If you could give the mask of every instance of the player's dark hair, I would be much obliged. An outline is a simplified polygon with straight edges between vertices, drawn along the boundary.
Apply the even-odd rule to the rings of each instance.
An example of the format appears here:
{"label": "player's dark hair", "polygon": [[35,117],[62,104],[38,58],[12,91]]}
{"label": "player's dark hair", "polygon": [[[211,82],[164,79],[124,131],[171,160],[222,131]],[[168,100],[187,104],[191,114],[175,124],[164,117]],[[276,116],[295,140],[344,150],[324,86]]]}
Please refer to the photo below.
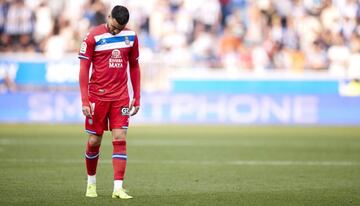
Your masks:
{"label": "player's dark hair", "polygon": [[115,19],[116,20],[118,24],[123,25],[127,24],[129,20],[129,12],[127,8],[123,6],[118,5],[114,7],[111,12],[111,17]]}

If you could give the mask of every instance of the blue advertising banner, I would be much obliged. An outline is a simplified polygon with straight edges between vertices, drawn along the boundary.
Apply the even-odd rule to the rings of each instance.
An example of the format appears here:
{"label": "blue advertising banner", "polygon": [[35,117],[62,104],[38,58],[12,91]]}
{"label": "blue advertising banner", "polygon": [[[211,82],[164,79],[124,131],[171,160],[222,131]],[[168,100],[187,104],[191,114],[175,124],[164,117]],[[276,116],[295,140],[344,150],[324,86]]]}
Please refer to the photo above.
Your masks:
{"label": "blue advertising banner", "polygon": [[[218,94],[170,93],[143,93],[142,97],[140,113],[131,119],[131,123],[160,124],[249,124],[294,125],[298,124],[325,125],[360,125],[360,97],[340,97],[339,95],[309,94],[304,95],[266,94]],[[0,122],[23,122],[32,123],[36,122],[49,123],[82,123],[84,118],[81,112],[81,106],[79,92],[34,92],[32,93],[9,93],[0,95]]]}
{"label": "blue advertising banner", "polygon": [[[133,118],[132,122],[138,123],[205,124],[269,124],[282,125],[305,124],[360,125],[360,98],[347,84],[336,79],[326,78],[317,78],[313,76],[290,78],[280,76],[263,78],[229,78],[221,79],[221,77],[209,78],[203,76],[195,78],[182,77],[170,79],[170,92],[152,93],[144,92],[142,96],[140,113]],[[69,123],[82,123],[84,118],[81,112],[79,92],[21,92],[0,94],[0,122],[20,122]],[[65,60],[59,61],[52,61],[42,58],[30,58],[30,60],[15,59],[0,57],[0,80],[6,73],[17,85],[44,88],[48,86],[69,86],[73,88],[78,88],[79,61],[72,56]],[[347,95],[351,97],[340,96]]]}
{"label": "blue advertising banner", "polygon": [[[73,59],[65,61],[52,61],[41,59],[34,61],[7,60],[6,60],[0,58],[0,73],[7,73],[16,84],[24,86],[28,85],[33,86],[77,86],[78,84],[79,62],[77,59]],[[1,81],[1,74],[0,79]]]}
{"label": "blue advertising banner", "polygon": [[307,80],[299,78],[299,79],[290,80],[284,79],[277,80],[267,79],[256,80],[252,79],[246,80],[241,79],[233,80],[226,79],[226,80],[206,80],[197,79],[193,80],[185,79],[177,79],[172,81],[172,91],[175,92],[206,93],[220,93],[233,94],[239,93],[244,94],[248,93],[255,94],[338,94],[339,86],[339,81],[337,80],[325,79],[327,80]]}

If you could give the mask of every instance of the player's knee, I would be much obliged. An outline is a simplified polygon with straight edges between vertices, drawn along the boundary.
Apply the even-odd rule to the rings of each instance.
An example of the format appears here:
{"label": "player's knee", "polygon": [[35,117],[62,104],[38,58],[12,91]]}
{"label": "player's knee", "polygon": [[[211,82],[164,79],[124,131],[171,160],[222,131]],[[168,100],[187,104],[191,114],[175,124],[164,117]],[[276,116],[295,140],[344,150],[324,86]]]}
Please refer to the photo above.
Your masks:
{"label": "player's knee", "polygon": [[127,139],[126,138],[126,134],[119,134],[114,136],[113,135],[113,140],[118,141]]}
{"label": "player's knee", "polygon": [[90,135],[89,138],[88,142],[90,146],[99,146],[101,143],[101,137],[94,135]]}
{"label": "player's knee", "polygon": [[117,141],[124,140],[126,139],[127,131],[128,130],[121,130],[121,131],[114,133],[113,134],[113,140]]}

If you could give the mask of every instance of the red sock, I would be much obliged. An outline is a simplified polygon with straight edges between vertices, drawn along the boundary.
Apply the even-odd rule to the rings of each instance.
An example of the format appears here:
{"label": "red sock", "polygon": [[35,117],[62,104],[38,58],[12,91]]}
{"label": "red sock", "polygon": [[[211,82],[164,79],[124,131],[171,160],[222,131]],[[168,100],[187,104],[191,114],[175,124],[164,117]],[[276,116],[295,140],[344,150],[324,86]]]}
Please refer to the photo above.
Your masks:
{"label": "red sock", "polygon": [[99,156],[99,151],[100,145],[96,146],[90,146],[88,142],[86,149],[85,157],[86,161],[87,174],[90,175],[95,175],[96,173],[97,164]]}
{"label": "red sock", "polygon": [[114,180],[122,180],[124,179],[124,175],[125,173],[127,156],[126,153],[126,140],[120,140],[118,141],[113,141],[113,151],[112,160],[114,172]]}

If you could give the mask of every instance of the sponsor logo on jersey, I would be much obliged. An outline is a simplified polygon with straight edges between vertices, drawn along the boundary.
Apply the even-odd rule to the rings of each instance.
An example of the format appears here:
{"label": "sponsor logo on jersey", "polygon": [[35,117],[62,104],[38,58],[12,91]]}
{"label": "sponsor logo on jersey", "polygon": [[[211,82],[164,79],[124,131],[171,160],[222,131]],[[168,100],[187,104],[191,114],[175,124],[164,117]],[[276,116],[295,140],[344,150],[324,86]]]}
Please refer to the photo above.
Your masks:
{"label": "sponsor logo on jersey", "polygon": [[112,51],[112,57],[110,58],[120,58],[120,53],[121,55],[120,50],[116,49],[115,49]]}
{"label": "sponsor logo on jersey", "polygon": [[81,46],[80,51],[81,54],[85,54],[86,52],[87,46],[86,42],[82,42]]}
{"label": "sponsor logo on jersey", "polygon": [[116,49],[115,48],[112,52],[111,58],[109,60],[109,68],[122,68],[123,64],[122,66],[123,59],[122,59],[120,50]]}
{"label": "sponsor logo on jersey", "polygon": [[129,116],[129,108],[127,107],[122,107],[121,110],[121,115],[124,116]]}

